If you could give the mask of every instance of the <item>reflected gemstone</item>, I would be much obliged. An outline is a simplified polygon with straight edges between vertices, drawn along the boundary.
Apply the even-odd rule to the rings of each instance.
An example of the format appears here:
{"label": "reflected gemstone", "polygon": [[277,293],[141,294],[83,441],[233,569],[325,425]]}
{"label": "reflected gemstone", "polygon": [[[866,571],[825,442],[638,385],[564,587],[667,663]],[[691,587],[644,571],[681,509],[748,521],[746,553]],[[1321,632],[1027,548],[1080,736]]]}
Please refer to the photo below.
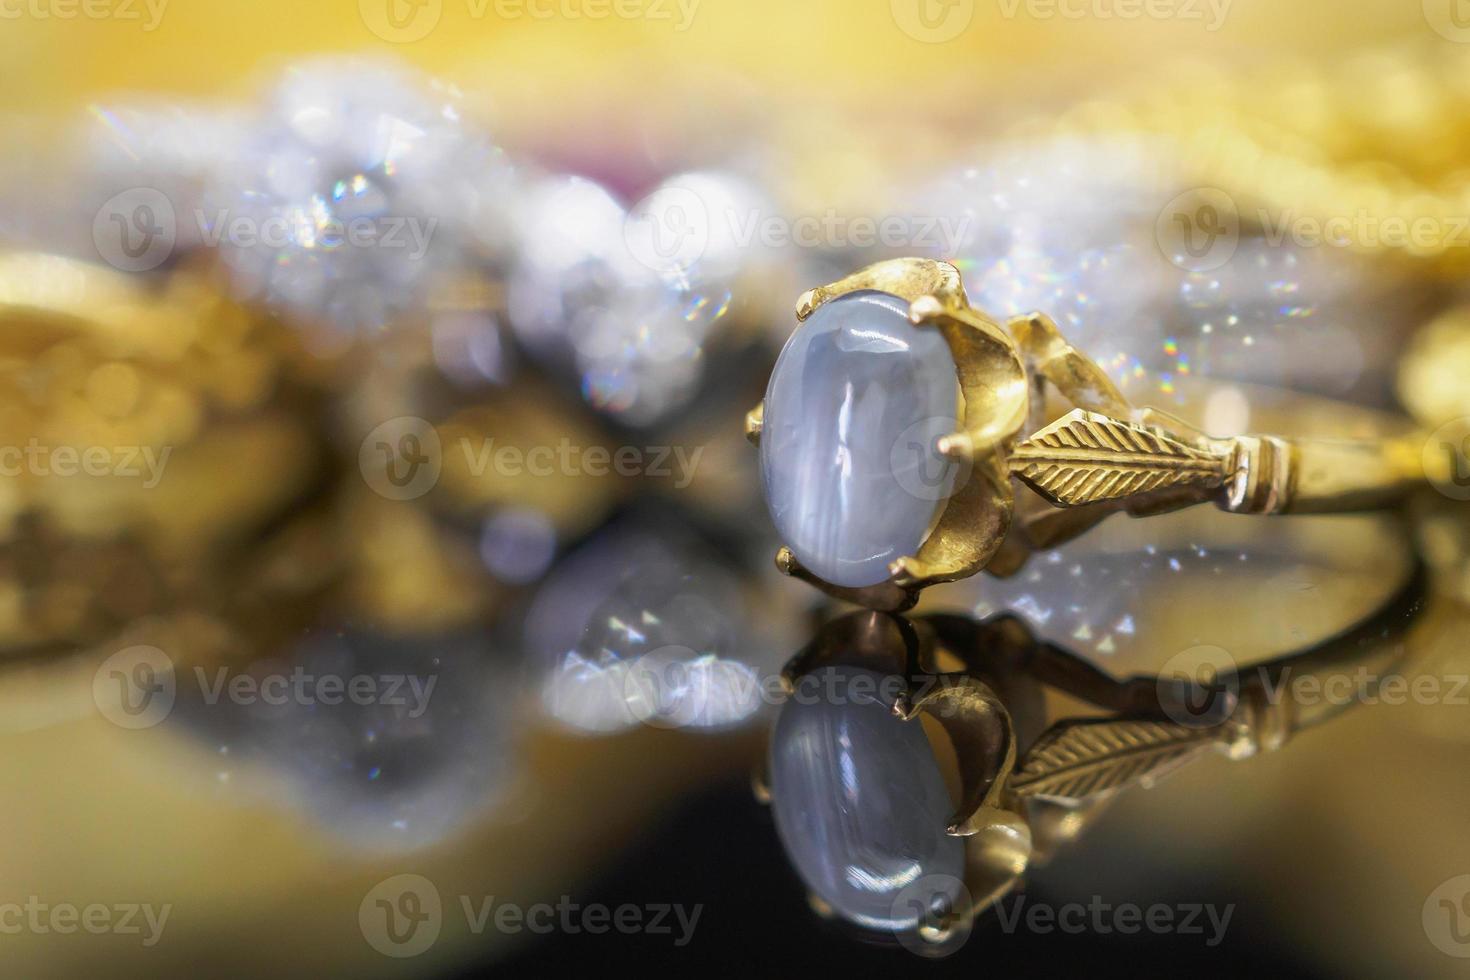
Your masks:
{"label": "reflected gemstone", "polygon": [[956,467],[936,451],[937,438],[957,428],[958,385],[956,367],[946,341],[937,329],[912,325],[905,300],[882,292],[862,291],[831,300],[818,308],[787,342],[772,373],[766,395],[760,444],[764,495],[780,536],[804,567],[831,584],[854,588],[879,584],[890,577],[890,562],[916,553],[929,532],[938,509],[951,492]]}
{"label": "reflected gemstone", "polygon": [[[883,690],[883,676],[858,668],[828,667],[806,676],[779,715],[771,743],[770,786],[774,823],[785,848],[806,885],[842,917],[871,929],[908,930],[960,896],[964,867],[964,842],[945,832],[952,808],[936,758],[919,721],[901,721],[875,693]],[[925,895],[925,908],[916,907],[912,896]]]}

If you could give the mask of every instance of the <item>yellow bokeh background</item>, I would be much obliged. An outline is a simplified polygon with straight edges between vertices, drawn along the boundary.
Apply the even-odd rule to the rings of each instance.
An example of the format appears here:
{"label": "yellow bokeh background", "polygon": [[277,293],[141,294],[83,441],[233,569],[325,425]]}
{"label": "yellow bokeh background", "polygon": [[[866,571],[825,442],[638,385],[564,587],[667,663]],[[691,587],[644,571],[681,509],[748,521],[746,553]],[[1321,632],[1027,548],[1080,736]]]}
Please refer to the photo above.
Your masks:
{"label": "yellow bokeh background", "polygon": [[950,108],[961,113],[1001,105],[1008,99],[1092,89],[1130,77],[1169,83],[1174,61],[1203,54],[1246,65],[1290,55],[1329,62],[1348,49],[1406,39],[1435,39],[1424,11],[1416,0],[1232,0],[1217,31],[1208,0],[1172,0],[1181,17],[1123,19],[1128,0],[1060,0],[1081,17],[1045,16],[1048,0],[973,0],[973,18],[958,38],[931,44],[904,35],[890,0],[697,0],[688,29],[680,32],[678,0],[643,0],[650,17],[589,16],[598,0],[529,0],[565,8],[549,19],[497,15],[496,0],[423,0],[439,6],[439,21],[426,38],[410,43],[388,43],[371,31],[360,7],[406,0],[166,0],[155,30],[144,30],[149,14],[144,0],[88,0],[102,9],[132,13],[134,19],[56,16],[83,0],[7,0],[0,4],[0,108],[13,111],[78,109],[105,92],[138,91],[210,96],[233,92],[264,64],[311,53],[368,51],[390,54],[460,82],[484,88],[511,113],[536,116],[548,124],[611,102],[660,105],[734,81],[774,108],[800,101],[915,106],[935,91],[968,103]]}

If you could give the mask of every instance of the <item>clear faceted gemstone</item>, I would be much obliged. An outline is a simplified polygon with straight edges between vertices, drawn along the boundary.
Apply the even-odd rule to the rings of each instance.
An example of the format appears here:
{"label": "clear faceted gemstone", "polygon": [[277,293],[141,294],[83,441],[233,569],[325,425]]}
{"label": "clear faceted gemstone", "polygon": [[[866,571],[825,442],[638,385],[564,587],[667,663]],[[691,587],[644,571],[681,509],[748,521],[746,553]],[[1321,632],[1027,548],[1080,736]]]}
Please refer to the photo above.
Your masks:
{"label": "clear faceted gemstone", "polygon": [[917,553],[953,483],[955,467],[936,452],[936,438],[956,428],[957,374],[950,350],[939,330],[910,323],[905,301],[885,293],[864,290],[825,303],[789,338],[767,386],[761,442],[764,493],[779,535],[805,567],[827,582],[846,587],[865,587],[887,580],[893,560]]}
{"label": "clear faceted gemstone", "polygon": [[[963,888],[964,848],[961,840],[945,833],[952,806],[936,758],[919,722],[899,720],[874,692],[882,690],[882,675],[856,668],[830,667],[808,676],[778,717],[771,743],[770,786],[775,827],[794,865],[808,887],[843,917],[866,927],[899,930],[910,928],[940,907],[954,905]],[[915,907],[914,895],[924,895],[923,907]]]}

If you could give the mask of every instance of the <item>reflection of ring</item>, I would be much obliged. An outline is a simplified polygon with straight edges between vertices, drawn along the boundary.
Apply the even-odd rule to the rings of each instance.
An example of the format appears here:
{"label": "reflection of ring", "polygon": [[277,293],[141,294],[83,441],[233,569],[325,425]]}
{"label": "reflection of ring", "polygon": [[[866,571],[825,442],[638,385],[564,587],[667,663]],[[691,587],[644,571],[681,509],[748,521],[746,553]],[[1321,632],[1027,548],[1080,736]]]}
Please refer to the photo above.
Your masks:
{"label": "reflection of ring", "polygon": [[[1369,698],[1385,678],[1395,677],[1407,654],[1406,635],[1424,612],[1428,596],[1426,567],[1418,561],[1402,587],[1368,618],[1325,640],[1256,665],[1232,667],[1215,678],[1228,695],[1211,705],[1211,713],[1181,720],[1180,705],[1194,694],[1188,685],[1168,677],[1115,678],[1076,654],[1035,638],[1020,620],[1006,615],[984,621],[941,615],[912,620],[876,612],[858,612],[833,621],[782,672],[793,692],[813,677],[883,678],[865,687],[880,712],[827,687],[819,704],[792,697],[777,722],[761,794],[773,805],[779,835],[812,894],[814,907],[863,928],[893,934],[911,948],[916,939],[940,955],[964,941],[974,917],[1013,889],[1031,860],[1076,837],[1109,800],[1132,785],[1147,786],[1212,748],[1236,759],[1279,748],[1294,734]],[[961,797],[955,813],[934,813],[939,760],[907,743],[925,741],[909,723],[924,713],[939,723],[954,748]],[[1053,720],[1046,716],[1044,688],[1052,688],[1109,714]],[[1358,700],[1324,700],[1312,695],[1347,677],[1360,686]],[[916,904],[910,883],[935,882]],[[885,743],[871,735],[887,723]],[[877,721],[886,710],[902,721]]]}
{"label": "reflection of ring", "polygon": [[[885,261],[801,297],[796,312],[803,324],[789,340],[773,372],[764,402],[747,416],[747,434],[760,445],[765,497],[784,542],[777,566],[837,596],[880,610],[911,608],[921,588],[988,570],[1000,574],[1016,569],[1030,550],[1050,548],[1120,511],[1140,517],[1209,501],[1234,514],[1341,513],[1390,506],[1427,479],[1439,481],[1447,474],[1427,471],[1449,461],[1423,454],[1424,437],[1406,420],[1379,421],[1371,438],[1321,439],[1272,435],[1213,438],[1160,411],[1132,407],[1100,367],[1066,342],[1050,319],[1040,314],[1018,317],[1004,327],[969,306],[957,269],[929,259]],[[948,418],[950,431],[915,445],[912,435]],[[1073,408],[1058,418],[1046,409],[1051,388]],[[1341,405],[1342,430],[1358,410]],[[956,479],[962,464],[974,474]]]}

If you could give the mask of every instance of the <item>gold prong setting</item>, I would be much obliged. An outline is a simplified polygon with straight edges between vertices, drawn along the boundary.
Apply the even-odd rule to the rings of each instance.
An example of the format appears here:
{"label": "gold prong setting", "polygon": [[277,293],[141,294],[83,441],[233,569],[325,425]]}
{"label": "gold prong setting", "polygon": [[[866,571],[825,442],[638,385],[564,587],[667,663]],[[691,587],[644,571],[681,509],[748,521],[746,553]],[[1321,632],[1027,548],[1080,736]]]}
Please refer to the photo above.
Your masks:
{"label": "gold prong setting", "polygon": [[[806,321],[825,305],[858,292],[875,292],[903,302],[904,317],[914,329],[940,331],[953,363],[959,390],[958,425],[911,443],[931,449],[921,466],[940,462],[956,468],[942,487],[926,535],[915,535],[916,520],[883,541],[883,566],[873,562],[845,580],[864,584],[886,569],[888,579],[859,587],[826,580],[784,552],[777,566],[839,599],[887,611],[911,609],[923,588],[990,570],[1011,575],[1038,549],[1049,549],[1086,531],[1113,512],[1143,517],[1209,502],[1231,512],[1257,515],[1348,512],[1395,506],[1433,475],[1414,445],[1412,426],[1382,422],[1383,438],[1295,439],[1261,435],[1216,439],[1155,409],[1134,409],[1102,368],[1065,340],[1054,321],[1039,312],[1011,318],[1004,327],[969,305],[957,268],[928,258],[883,261],[802,295],[797,307],[797,320]],[[808,554],[809,564],[835,579],[852,566],[852,557]],[[764,432],[764,405],[746,418],[746,437],[769,446],[773,435]],[[861,518],[843,514],[813,540],[829,540]],[[1050,417],[1047,395],[1054,391],[1075,408],[1057,420]],[[782,427],[833,425],[832,419],[803,417]],[[909,499],[882,487],[872,495],[883,502]]]}
{"label": "gold prong setting", "polygon": [[[845,279],[804,293],[797,303],[796,318],[803,323],[828,302],[862,291],[882,292],[906,301],[908,321],[917,329],[939,329],[955,363],[959,395],[960,428],[938,438],[936,451],[956,469],[955,489],[938,503],[936,520],[915,553],[889,562],[889,580],[872,586],[846,587],[830,583],[802,568],[788,546],[776,557],[782,573],[805,579],[835,597],[882,610],[910,609],[925,586],[975,574],[998,548],[1010,521],[1011,491],[1005,480],[991,477],[1004,471],[1005,444],[1017,434],[1028,413],[1026,376],[1018,351],[1004,331],[968,307],[959,271],[949,264],[925,259],[902,259],[875,264]],[[765,411],[764,402],[747,415],[745,429],[748,440],[759,444]],[[977,465],[985,479],[969,479]]]}

